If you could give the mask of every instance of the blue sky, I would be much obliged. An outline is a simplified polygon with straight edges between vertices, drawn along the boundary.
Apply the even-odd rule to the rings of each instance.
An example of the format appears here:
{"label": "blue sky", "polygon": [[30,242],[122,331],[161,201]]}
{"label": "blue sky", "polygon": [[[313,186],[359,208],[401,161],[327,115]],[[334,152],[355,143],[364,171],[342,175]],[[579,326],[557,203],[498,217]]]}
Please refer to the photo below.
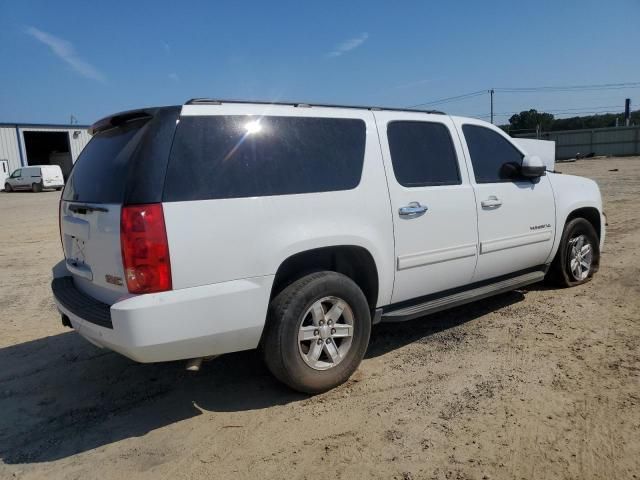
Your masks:
{"label": "blue sky", "polygon": [[[90,123],[107,114],[126,109],[152,105],[179,104],[192,97],[205,97],[407,106],[487,88],[600,84],[640,81],[640,2],[636,0],[585,1],[445,1],[433,2],[375,1],[220,2],[108,1],[0,1],[0,122],[68,122],[71,113],[82,123]],[[626,89],[576,92],[496,93],[495,108],[498,122],[506,122],[508,112],[531,108],[560,111],[577,111],[621,105],[628,96],[636,108],[640,102],[640,87]],[[459,101],[441,104],[436,107],[454,114],[488,115],[489,95],[480,95]]]}

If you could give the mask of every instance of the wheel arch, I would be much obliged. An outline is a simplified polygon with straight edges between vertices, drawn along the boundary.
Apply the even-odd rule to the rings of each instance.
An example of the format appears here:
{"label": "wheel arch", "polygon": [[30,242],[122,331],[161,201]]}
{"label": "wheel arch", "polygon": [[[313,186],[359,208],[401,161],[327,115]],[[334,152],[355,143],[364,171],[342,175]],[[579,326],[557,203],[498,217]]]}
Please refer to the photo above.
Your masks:
{"label": "wheel arch", "polygon": [[587,206],[574,209],[568,214],[563,225],[563,228],[572,220],[575,218],[583,218],[589,222],[594,228],[600,240],[602,233],[601,229],[602,225],[600,211],[595,207],[591,206]]}
{"label": "wheel arch", "polygon": [[356,245],[335,245],[309,249],[292,254],[281,262],[276,272],[271,291],[270,299],[274,298],[278,293],[296,280],[307,274],[319,271],[334,271],[345,275],[353,280],[362,290],[371,309],[375,309],[378,300],[380,287],[379,270],[372,254],[366,248]]}
{"label": "wheel arch", "polygon": [[575,218],[583,218],[591,224],[596,232],[599,242],[598,249],[602,251],[602,246],[604,231],[604,227],[600,209],[592,204],[579,203],[567,209],[568,213],[559,217],[557,220],[556,236],[552,250],[548,258],[547,263],[551,263],[555,259],[558,254],[559,249],[564,230],[567,224]]}

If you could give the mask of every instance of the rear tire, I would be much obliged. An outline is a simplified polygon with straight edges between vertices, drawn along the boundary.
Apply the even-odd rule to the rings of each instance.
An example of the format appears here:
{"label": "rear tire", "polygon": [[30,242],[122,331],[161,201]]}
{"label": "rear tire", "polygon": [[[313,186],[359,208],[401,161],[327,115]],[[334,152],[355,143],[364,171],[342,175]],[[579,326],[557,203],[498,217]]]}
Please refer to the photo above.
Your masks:
{"label": "rear tire", "polygon": [[288,286],[271,301],[261,346],[266,365],[276,378],[290,387],[303,393],[316,394],[329,390],[345,382],[357,369],[367,349],[371,328],[371,317],[368,302],[362,291],[350,278],[338,273],[325,271],[306,275]]}
{"label": "rear tire", "polygon": [[43,188],[42,183],[33,183],[32,186],[32,192],[36,193],[41,192]]}
{"label": "rear tire", "polygon": [[13,191],[13,190],[10,184],[6,183],[5,182],[4,190],[9,193]]}
{"label": "rear tire", "polygon": [[592,224],[583,218],[574,218],[566,224],[563,233],[559,247],[546,279],[550,283],[562,287],[573,287],[584,283],[590,280],[599,267],[600,254],[598,236]]}

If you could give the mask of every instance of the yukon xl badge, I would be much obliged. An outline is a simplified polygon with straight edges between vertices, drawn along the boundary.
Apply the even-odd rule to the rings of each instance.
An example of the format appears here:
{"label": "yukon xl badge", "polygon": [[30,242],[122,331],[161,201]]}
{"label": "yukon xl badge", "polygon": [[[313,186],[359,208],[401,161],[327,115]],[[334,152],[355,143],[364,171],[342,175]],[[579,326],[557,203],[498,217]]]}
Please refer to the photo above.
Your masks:
{"label": "yukon xl badge", "polygon": [[105,277],[106,282],[112,284],[119,286],[123,286],[123,281],[120,277],[112,275],[107,274]]}
{"label": "yukon xl badge", "polygon": [[551,228],[551,225],[547,223],[547,224],[536,225],[530,226],[530,230],[537,230],[547,228]]}

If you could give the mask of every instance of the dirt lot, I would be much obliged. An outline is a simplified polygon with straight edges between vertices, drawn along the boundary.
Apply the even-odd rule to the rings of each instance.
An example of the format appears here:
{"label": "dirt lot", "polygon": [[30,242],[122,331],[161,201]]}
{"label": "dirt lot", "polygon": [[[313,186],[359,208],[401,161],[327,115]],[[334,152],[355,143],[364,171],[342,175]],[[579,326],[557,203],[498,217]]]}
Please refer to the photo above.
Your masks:
{"label": "dirt lot", "polygon": [[492,478],[640,478],[640,222],[640,158],[583,161],[558,165],[559,170],[595,178],[602,188],[609,221],[607,245],[600,272],[590,284],[567,290],[552,290],[537,286],[401,325],[381,325],[375,329],[367,357],[351,382],[326,394],[312,397],[296,394],[274,382],[253,352],[229,355],[208,364],[198,375],[185,372],[182,363],[142,365],[94,347],[61,325],[49,292],[50,268],[61,256],[56,216],[58,193],[0,194],[0,307],[3,315],[0,342],[0,478],[351,478]]}

